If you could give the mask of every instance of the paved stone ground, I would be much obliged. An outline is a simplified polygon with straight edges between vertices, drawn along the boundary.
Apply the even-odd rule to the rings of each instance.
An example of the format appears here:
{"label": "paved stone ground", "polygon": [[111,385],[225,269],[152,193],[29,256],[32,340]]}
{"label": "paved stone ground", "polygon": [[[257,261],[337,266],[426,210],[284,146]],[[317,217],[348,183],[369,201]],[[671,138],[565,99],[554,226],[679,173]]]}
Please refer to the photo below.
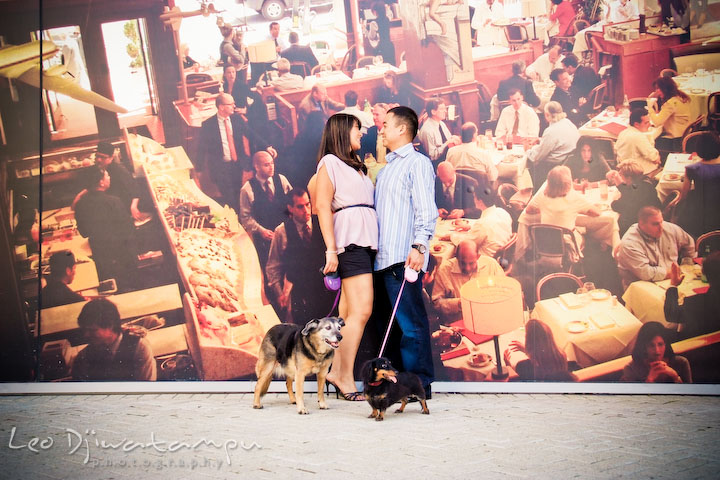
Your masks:
{"label": "paved stone ground", "polygon": [[193,394],[0,396],[0,478],[27,479],[102,479],[151,478],[166,479],[285,478],[355,478],[387,475],[400,479],[452,478],[457,479],[516,479],[718,478],[720,470],[720,397],[645,395],[483,394],[435,394],[429,404],[431,415],[420,415],[418,404],[409,404],[404,414],[389,413],[383,423],[367,419],[370,409],[366,402],[351,403],[330,398],[328,411],[318,411],[315,394],[305,395],[311,415],[298,416],[285,395],[268,394],[262,410],[253,410],[251,394]]}

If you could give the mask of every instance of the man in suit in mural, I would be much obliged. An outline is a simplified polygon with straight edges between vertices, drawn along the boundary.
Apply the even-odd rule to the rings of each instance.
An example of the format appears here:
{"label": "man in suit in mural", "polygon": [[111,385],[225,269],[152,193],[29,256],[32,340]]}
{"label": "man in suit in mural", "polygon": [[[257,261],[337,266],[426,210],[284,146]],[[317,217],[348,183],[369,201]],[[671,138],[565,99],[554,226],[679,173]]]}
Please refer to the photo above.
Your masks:
{"label": "man in suit in mural", "polygon": [[440,217],[454,219],[466,217],[475,218],[481,213],[475,208],[475,191],[478,185],[474,179],[465,175],[456,173],[454,167],[450,162],[444,161],[438,165],[435,183],[435,198]]}
{"label": "man in suit in mural", "polygon": [[236,113],[236,106],[233,97],[228,94],[221,94],[216,98],[217,114],[204,121],[201,128],[198,156],[199,161],[195,168],[201,171],[206,169],[219,190],[221,203],[227,204],[238,212],[239,208],[238,198],[243,178],[243,171],[251,170],[250,161],[252,154],[251,145],[258,145],[268,151],[272,156],[276,156],[276,151],[262,139],[253,134],[242,115]]}

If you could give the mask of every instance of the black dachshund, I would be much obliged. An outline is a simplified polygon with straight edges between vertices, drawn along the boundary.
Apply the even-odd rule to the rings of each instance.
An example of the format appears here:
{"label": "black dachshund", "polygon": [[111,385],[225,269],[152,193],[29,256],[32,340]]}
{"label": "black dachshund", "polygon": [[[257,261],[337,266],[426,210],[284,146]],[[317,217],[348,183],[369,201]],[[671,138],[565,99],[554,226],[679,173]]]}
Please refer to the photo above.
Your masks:
{"label": "black dachshund", "polygon": [[410,398],[415,398],[420,402],[423,414],[430,414],[427,405],[425,391],[418,376],[409,372],[397,372],[386,358],[381,357],[367,361],[363,368],[364,395],[373,409],[369,417],[379,421],[384,420],[385,409],[398,402],[402,403],[395,413],[402,413]]}

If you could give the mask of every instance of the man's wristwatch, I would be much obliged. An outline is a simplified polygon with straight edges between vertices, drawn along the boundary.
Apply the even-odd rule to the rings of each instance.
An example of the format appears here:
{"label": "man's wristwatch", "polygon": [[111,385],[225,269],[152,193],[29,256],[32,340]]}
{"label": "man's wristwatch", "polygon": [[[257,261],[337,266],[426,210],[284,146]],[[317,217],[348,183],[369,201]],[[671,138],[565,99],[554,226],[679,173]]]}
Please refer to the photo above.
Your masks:
{"label": "man's wristwatch", "polygon": [[422,244],[413,244],[412,243],[411,248],[416,249],[419,253],[424,255],[426,252],[426,246]]}

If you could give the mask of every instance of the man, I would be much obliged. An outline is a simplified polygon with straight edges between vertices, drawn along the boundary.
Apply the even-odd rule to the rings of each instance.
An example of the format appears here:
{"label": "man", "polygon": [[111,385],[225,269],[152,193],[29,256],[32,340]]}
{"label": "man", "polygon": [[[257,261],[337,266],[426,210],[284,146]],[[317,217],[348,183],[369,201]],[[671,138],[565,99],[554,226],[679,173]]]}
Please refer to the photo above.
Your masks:
{"label": "man", "polygon": [[288,181],[282,174],[275,174],[273,155],[266,151],[259,151],[253,156],[254,176],[243,185],[240,194],[240,220],[245,230],[253,239],[263,271],[267,262],[270,245],[275,229],[285,218],[285,195],[292,188]]}
{"label": "man", "polygon": [[623,236],[616,256],[618,263],[619,272],[625,289],[631,283],[639,280],[657,282],[671,277],[671,264],[679,263],[685,258],[691,259],[695,257],[695,246],[693,238],[678,226],[668,222],[664,222],[662,212],[657,207],[647,206],[640,209],[638,216],[638,223],[631,226]]}
{"label": "man", "polygon": [[447,108],[443,100],[438,98],[433,98],[428,101],[426,107],[426,112],[428,116],[418,134],[418,138],[434,165],[444,160],[450,143],[461,144],[459,137],[453,136],[444,122],[447,116]]}
{"label": "man", "polygon": [[444,325],[462,319],[460,288],[469,281],[481,275],[496,276],[505,276],[504,271],[495,259],[485,255],[481,255],[476,244],[471,240],[464,240],[458,245],[455,258],[445,261],[440,265],[436,274],[432,292],[432,303],[442,316]]}
{"label": "man", "polygon": [[321,84],[315,84],[308,95],[304,97],[298,107],[299,123],[303,123],[308,114],[313,111],[321,111],[328,117],[337,112],[343,109],[345,105],[330,98],[329,97],[325,86]]}
{"label": "man", "polygon": [[383,143],[383,138],[379,133],[382,129],[384,120],[388,109],[388,105],[384,103],[376,103],[372,108],[372,116],[374,125],[367,129],[367,133],[361,137],[361,144],[360,157],[364,159],[366,154],[372,154],[378,163],[384,163],[387,150]]}
{"label": "man", "polygon": [[375,268],[387,294],[390,304],[394,305],[399,295],[406,266],[419,272],[419,279],[412,283],[406,283],[398,304],[395,320],[401,332],[400,348],[387,348],[387,354],[407,371],[417,374],[424,386],[427,399],[431,398],[431,385],[434,375],[428,320],[422,297],[422,277],[428,266],[429,253],[427,249],[434,232],[437,218],[437,208],[434,201],[434,185],[432,164],[428,158],[414,150],[412,142],[417,132],[418,122],[416,113],[408,107],[401,106],[390,109],[384,120],[382,134],[384,145],[391,152],[386,156],[387,166],[379,171],[375,193],[375,202],[379,225],[379,242]]}
{"label": "man", "polygon": [[457,169],[471,169],[483,173],[488,180],[493,184],[497,179],[499,173],[488,152],[479,148],[477,144],[478,129],[473,122],[466,122],[461,129],[461,138],[462,144],[454,146],[449,148],[446,159],[450,163]]}
{"label": "man", "polygon": [[483,255],[494,257],[495,253],[509,241],[512,235],[512,218],[508,212],[501,208],[496,206],[496,194],[489,183],[480,182],[475,190],[475,206],[477,210],[481,212],[479,219],[472,226],[468,234],[477,245],[478,251]]}
{"label": "man", "polygon": [[536,94],[531,80],[527,78],[524,74],[526,68],[526,64],[524,60],[516,60],[512,65],[512,76],[500,81],[497,92],[497,97],[500,102],[509,101],[510,92],[514,90],[519,90],[523,96],[527,104],[535,108],[540,105],[540,100]]}
{"label": "man", "polygon": [[345,100],[345,108],[338,113],[344,113],[352,115],[356,117],[360,120],[362,133],[365,134],[369,128],[373,126],[373,115],[369,112],[363,111],[358,105],[358,95],[356,91],[352,90],[348,90],[345,94],[344,98]]}
{"label": "man", "polygon": [[569,74],[563,69],[559,68],[553,70],[550,75],[550,79],[554,82],[555,88],[550,100],[558,102],[569,119],[576,125],[582,124],[584,119],[580,109],[587,101],[585,98],[573,98],[569,91],[572,81]]}
{"label": "man", "polygon": [[639,14],[638,8],[632,0],[615,0],[608,5],[606,14],[607,22],[614,23],[624,22],[638,18]]}
{"label": "man", "polygon": [[540,123],[537,113],[529,106],[524,101],[523,95],[518,89],[514,89],[509,92],[509,97],[510,105],[503,109],[498,120],[495,132],[495,137],[503,137],[508,134],[528,138],[535,138],[539,137]]}
{"label": "man", "polygon": [[287,43],[280,35],[280,24],[277,22],[271,22],[269,25],[269,33],[267,39],[274,42],[278,56],[281,52],[289,47]]}
{"label": "man", "polygon": [[201,127],[199,146],[199,161],[195,168],[201,171],[206,167],[209,172],[210,177],[217,187],[221,196],[220,201],[238,211],[238,197],[243,175],[243,170],[249,170],[251,154],[250,142],[247,134],[249,130],[240,115],[235,114],[235,103],[232,96],[224,93],[219,95],[216,99],[217,114],[204,121]]}
{"label": "man", "polygon": [[526,75],[532,79],[542,81],[544,82],[548,80],[550,74],[553,69],[562,67],[561,60],[562,60],[561,49],[560,45],[555,45],[548,50],[548,51],[537,58],[526,70]]}
{"label": "man", "polygon": [[75,203],[75,217],[79,233],[88,239],[92,252],[92,256],[97,268],[99,280],[115,278],[119,289],[129,288],[134,280],[132,275],[137,263],[137,254],[135,242],[135,227],[132,219],[119,198],[106,194],[111,182],[109,174],[99,166],[94,166],[86,170],[87,192]]}
{"label": "man", "polygon": [[[317,261],[323,258],[325,248],[317,217],[311,217],[311,206],[307,191],[302,188],[296,188],[287,193],[286,204],[291,217],[276,227],[271,244],[266,271],[270,290],[274,294],[281,311],[289,310],[295,324],[305,325],[309,319],[325,317],[332,303],[334,294],[329,294],[322,284],[322,275],[319,271]],[[284,282],[285,278],[293,285],[287,294]]]}
{"label": "man", "polygon": [[79,352],[73,363],[72,376],[74,380],[87,381],[155,381],[157,377],[156,364],[150,344],[143,334],[122,331],[120,316],[116,305],[103,297],[89,301],[82,309],[78,317],[78,324],[89,343],[86,347]]}
{"label": "man", "polygon": [[[280,58],[277,62],[278,76],[269,83],[274,87],[276,91],[282,91],[300,89],[304,87],[304,79],[299,75],[294,74],[290,72],[291,68],[290,62],[284,58]],[[264,83],[261,79],[257,86],[259,86]]]}
{"label": "man", "polygon": [[303,62],[307,64],[310,70],[319,63],[310,46],[299,45],[299,36],[297,32],[290,32],[288,39],[290,43],[290,46],[281,52],[281,57],[286,59],[290,62]]}
{"label": "man", "polygon": [[62,250],[52,254],[49,260],[50,272],[47,278],[47,283],[41,292],[41,308],[47,308],[79,302],[85,300],[83,296],[70,289],[68,285],[72,283],[75,277],[76,269],[76,263],[74,254],[69,250]]}
{"label": "man", "polygon": [[[138,208],[139,196],[137,185],[134,178],[129,172],[120,162],[118,156],[118,149],[108,142],[100,142],[97,147],[95,158],[96,164],[105,169],[109,175],[111,180],[110,185],[106,193],[120,199],[135,221],[141,222],[150,218],[150,214],[141,212]],[[80,197],[86,193],[86,190],[82,190],[75,198],[73,203],[76,204]]]}
{"label": "man", "polygon": [[580,136],[577,127],[567,118],[560,104],[555,101],[550,101],[544,106],[545,117],[548,124],[538,145],[529,148],[529,143],[525,145],[527,151],[528,167],[530,171],[535,192],[546,179],[549,171],[554,167],[562,164],[575,149]]}
{"label": "man", "polygon": [[[280,37],[280,25],[276,22],[271,22],[269,25],[269,31],[265,41],[273,42],[277,55],[276,60],[280,58],[280,52],[288,47],[287,42]],[[253,62],[250,64],[251,76],[251,81],[250,85],[254,85],[257,84],[262,74],[274,68],[273,64],[275,60],[271,62]]]}
{"label": "man", "polygon": [[650,120],[648,112],[645,107],[632,109],[629,120],[630,126],[624,130],[619,134],[615,145],[618,159],[618,161],[632,160],[639,164],[643,170],[643,174],[647,174],[659,168],[661,159],[658,151],[654,146],[651,135],[648,132],[650,128]]}
{"label": "man", "polygon": [[590,67],[579,64],[577,56],[569,52],[561,61],[563,67],[568,74],[573,76],[569,91],[572,98],[578,99],[583,98],[587,99],[591,91],[600,84],[600,76]]}
{"label": "man", "polygon": [[480,213],[475,209],[474,194],[478,184],[473,178],[461,174],[457,174],[452,164],[448,160],[438,164],[437,175],[435,182],[435,199],[439,216],[444,219],[456,219],[464,217],[474,218]]}

